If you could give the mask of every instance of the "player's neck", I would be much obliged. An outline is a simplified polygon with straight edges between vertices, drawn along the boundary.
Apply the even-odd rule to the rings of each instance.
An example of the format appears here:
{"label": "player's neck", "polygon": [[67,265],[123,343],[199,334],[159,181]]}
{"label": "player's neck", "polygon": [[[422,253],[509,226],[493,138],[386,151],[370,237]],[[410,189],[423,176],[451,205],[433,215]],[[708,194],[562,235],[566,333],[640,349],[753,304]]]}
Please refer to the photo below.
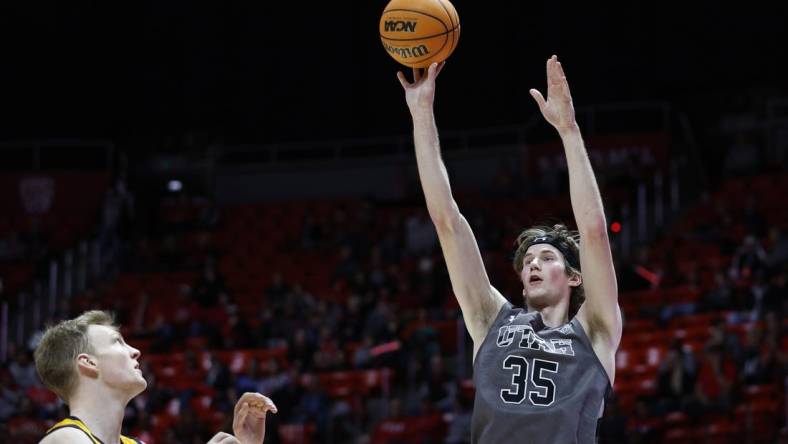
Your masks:
{"label": "player's neck", "polygon": [[547,306],[538,310],[542,318],[543,323],[548,327],[558,327],[568,322],[567,308],[562,303],[554,306]]}
{"label": "player's neck", "polygon": [[128,402],[117,393],[107,393],[107,390],[90,390],[86,387],[76,393],[70,400],[70,414],[80,419],[90,429],[91,433],[105,444],[118,444],[124,415],[125,408]]}

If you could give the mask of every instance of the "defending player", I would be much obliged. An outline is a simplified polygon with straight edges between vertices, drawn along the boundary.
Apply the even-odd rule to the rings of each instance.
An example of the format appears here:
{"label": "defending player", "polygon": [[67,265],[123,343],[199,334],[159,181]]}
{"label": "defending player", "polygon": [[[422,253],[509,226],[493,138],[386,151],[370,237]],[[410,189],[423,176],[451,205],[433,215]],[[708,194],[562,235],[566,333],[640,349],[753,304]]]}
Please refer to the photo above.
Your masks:
{"label": "defending player", "polygon": [[[42,381],[69,405],[70,416],[51,428],[42,440],[42,444],[76,443],[93,444],[133,444],[141,441],[120,435],[126,404],[148,386],[137,363],[141,352],[126,343],[113,322],[111,315],[102,311],[89,311],[74,319],[67,320],[47,329],[34,355],[36,367]],[[246,393],[239,399],[234,412],[233,429],[235,436],[220,432],[210,440],[208,444],[262,444],[265,433],[265,415],[269,410],[276,414],[276,408],[271,400],[257,393]]]}

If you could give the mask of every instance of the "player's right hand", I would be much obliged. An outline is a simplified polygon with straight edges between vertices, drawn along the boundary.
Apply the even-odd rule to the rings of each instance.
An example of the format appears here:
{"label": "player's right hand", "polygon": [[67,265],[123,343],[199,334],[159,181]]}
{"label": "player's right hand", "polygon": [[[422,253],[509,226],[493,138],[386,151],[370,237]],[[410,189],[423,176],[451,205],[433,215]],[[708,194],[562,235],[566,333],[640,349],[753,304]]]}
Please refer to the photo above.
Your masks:
{"label": "player's right hand", "polygon": [[206,444],[240,444],[240,441],[230,434],[223,432],[219,432],[211,438],[211,440]]}
{"label": "player's right hand", "polygon": [[435,80],[445,64],[445,62],[431,64],[426,70],[418,68],[413,68],[413,82],[409,82],[401,71],[397,73],[397,77],[406,94],[406,101],[412,113],[420,109],[431,109],[433,105],[435,89]]}

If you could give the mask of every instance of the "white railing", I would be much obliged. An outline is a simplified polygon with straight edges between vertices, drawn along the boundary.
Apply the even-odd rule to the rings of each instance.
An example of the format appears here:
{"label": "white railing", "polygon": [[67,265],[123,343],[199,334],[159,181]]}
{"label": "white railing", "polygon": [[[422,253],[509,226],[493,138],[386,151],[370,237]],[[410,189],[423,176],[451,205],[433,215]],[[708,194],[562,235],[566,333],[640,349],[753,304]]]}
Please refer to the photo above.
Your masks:
{"label": "white railing", "polygon": [[[22,289],[16,296],[16,304],[11,304],[8,299],[0,304],[0,362],[7,360],[11,342],[19,346],[25,343],[29,334],[40,328],[44,321],[55,314],[60,297],[70,297],[76,292],[82,292],[93,279],[98,276],[102,268],[100,249],[95,241],[83,240],[73,249],[69,249],[60,258],[49,263],[46,278],[37,279],[27,288]],[[113,142],[105,140],[65,139],[38,139],[0,142],[0,152],[7,161],[2,168],[7,171],[36,171],[69,168],[75,169],[86,168],[109,171],[115,162],[116,150]],[[64,156],[63,152],[68,152],[69,156]]]}
{"label": "white railing", "polygon": [[75,247],[65,251],[59,258],[50,260],[46,277],[36,279],[31,286],[19,292],[12,312],[9,302],[4,302],[0,308],[0,361],[6,361],[11,342],[21,347],[32,334],[55,315],[63,298],[68,299],[82,292],[93,282],[111,265],[109,261],[118,256],[103,251],[97,240],[82,240]]}

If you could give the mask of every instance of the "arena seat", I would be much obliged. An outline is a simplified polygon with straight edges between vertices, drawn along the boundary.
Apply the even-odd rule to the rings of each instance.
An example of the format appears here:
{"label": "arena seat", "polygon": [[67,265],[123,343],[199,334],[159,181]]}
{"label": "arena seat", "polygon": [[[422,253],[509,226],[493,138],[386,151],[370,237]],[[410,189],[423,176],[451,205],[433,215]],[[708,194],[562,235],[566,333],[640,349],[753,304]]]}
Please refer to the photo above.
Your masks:
{"label": "arena seat", "polygon": [[311,444],[314,433],[316,428],[314,424],[310,423],[303,424],[283,424],[278,427],[278,435],[282,444]]}

